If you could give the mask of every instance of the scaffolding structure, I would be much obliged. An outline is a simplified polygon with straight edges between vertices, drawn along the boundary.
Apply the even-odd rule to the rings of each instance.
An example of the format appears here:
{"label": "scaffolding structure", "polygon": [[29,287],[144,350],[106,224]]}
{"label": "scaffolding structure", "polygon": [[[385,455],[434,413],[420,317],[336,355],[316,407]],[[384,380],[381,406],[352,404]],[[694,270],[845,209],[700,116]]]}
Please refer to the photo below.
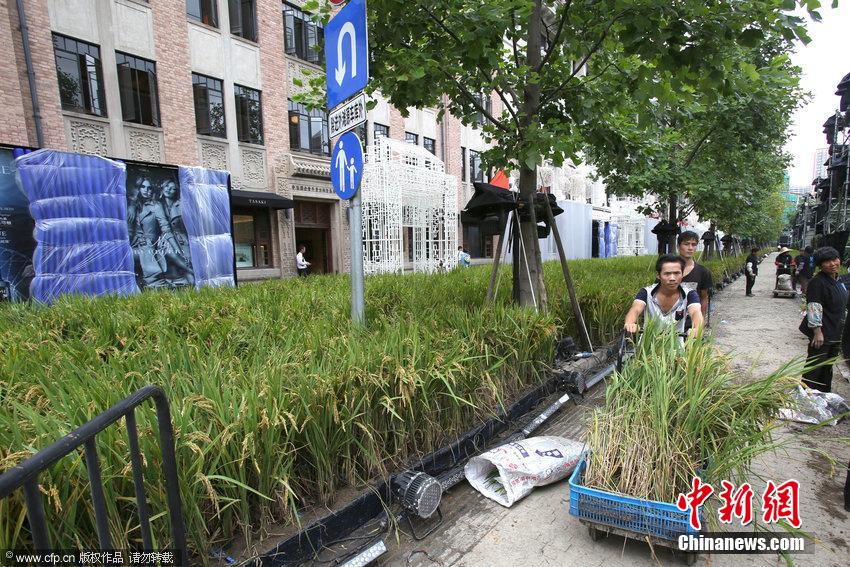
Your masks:
{"label": "scaffolding structure", "polygon": [[824,131],[830,144],[828,152],[829,157],[826,163],[828,183],[818,184],[822,190],[821,204],[825,205],[822,234],[827,235],[843,232],[850,230],[850,173],[850,125],[841,112],[837,111],[824,125]]}
{"label": "scaffolding structure", "polygon": [[431,273],[451,269],[457,265],[458,221],[458,187],[456,178],[445,173],[444,163],[424,148],[381,136],[368,148],[361,187],[361,199],[363,220],[364,274],[399,273],[405,271],[404,234],[409,234],[408,249],[411,254],[413,272]]}

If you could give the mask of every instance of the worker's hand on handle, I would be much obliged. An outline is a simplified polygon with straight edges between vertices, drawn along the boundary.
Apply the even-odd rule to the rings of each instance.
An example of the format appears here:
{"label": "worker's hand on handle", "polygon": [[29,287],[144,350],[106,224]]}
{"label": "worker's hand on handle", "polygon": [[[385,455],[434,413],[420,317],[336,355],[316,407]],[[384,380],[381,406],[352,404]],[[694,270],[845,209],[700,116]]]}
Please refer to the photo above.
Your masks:
{"label": "worker's hand on handle", "polygon": [[814,335],[811,342],[811,346],[816,349],[818,349],[822,347],[824,343],[824,338],[822,330],[820,327],[814,328]]}
{"label": "worker's hand on handle", "polygon": [[628,333],[634,334],[638,332],[640,326],[636,323],[626,322],[624,325],[624,330]]}

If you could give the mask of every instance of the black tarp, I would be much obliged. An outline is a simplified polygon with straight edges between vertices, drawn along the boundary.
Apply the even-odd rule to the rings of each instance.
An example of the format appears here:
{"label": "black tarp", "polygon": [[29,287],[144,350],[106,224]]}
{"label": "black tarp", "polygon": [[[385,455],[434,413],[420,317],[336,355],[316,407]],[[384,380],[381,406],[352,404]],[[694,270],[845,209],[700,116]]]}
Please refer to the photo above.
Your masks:
{"label": "black tarp", "polygon": [[498,217],[517,208],[516,194],[500,187],[485,183],[475,182],[473,185],[475,192],[462,211],[461,218],[462,223],[466,224],[484,220],[488,217],[494,216]]}

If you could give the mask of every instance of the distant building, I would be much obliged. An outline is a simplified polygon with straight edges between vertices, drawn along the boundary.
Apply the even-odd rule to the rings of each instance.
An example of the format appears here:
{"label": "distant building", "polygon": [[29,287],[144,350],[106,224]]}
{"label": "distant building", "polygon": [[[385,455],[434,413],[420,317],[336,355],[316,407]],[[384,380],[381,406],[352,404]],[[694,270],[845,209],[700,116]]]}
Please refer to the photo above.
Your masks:
{"label": "distant building", "polygon": [[828,148],[820,148],[815,151],[813,165],[813,178],[827,178],[827,171],[825,163],[829,157]]}

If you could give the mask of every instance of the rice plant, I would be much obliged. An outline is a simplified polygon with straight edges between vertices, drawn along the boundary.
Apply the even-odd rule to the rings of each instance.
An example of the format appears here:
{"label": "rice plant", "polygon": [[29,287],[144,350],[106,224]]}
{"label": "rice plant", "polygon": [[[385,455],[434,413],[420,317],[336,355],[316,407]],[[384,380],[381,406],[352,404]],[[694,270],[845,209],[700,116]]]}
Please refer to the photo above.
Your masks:
{"label": "rice plant", "polygon": [[[161,384],[170,399],[181,493],[190,548],[202,558],[209,547],[260,537],[272,523],[295,523],[299,511],[312,506],[330,506],[339,487],[359,486],[441,446],[514,399],[521,390],[538,382],[560,334],[577,334],[559,265],[552,261],[544,266],[551,309],[547,315],[510,305],[510,267],[505,267],[495,304],[484,305],[489,269],[485,266],[438,275],[387,275],[366,278],[366,331],[349,324],[349,277],[340,275],[271,281],[234,288],[162,293],[153,291],[129,298],[64,297],[52,307],[2,305],[0,311],[0,470],[5,470],[61,437],[144,385]],[[654,257],[572,261],[578,296],[596,345],[613,339],[636,290],[652,281]],[[40,478],[56,547],[97,547],[82,456],[68,456]],[[123,425],[106,430],[98,437],[115,547],[134,547],[140,543],[126,434]],[[154,514],[166,511],[153,408],[144,406],[137,411],[149,501]],[[0,502],[0,549],[28,545],[21,493]],[[170,544],[167,515],[155,515],[154,532],[159,547]]]}
{"label": "rice plant", "polygon": [[692,477],[698,472],[705,482],[718,485],[721,480],[747,479],[750,464],[755,457],[776,447],[771,434],[777,426],[776,416],[780,408],[792,406],[791,393],[803,369],[803,362],[798,360],[783,365],[766,377],[756,380],[747,380],[731,371],[730,356],[719,354],[708,341],[690,340],[682,350],[675,331],[649,324],[638,342],[635,354],[621,374],[615,374],[609,379],[604,406],[593,411],[587,431],[587,439],[590,455],[585,484],[608,491],[653,500],[674,502],[677,495],[688,490]]}

